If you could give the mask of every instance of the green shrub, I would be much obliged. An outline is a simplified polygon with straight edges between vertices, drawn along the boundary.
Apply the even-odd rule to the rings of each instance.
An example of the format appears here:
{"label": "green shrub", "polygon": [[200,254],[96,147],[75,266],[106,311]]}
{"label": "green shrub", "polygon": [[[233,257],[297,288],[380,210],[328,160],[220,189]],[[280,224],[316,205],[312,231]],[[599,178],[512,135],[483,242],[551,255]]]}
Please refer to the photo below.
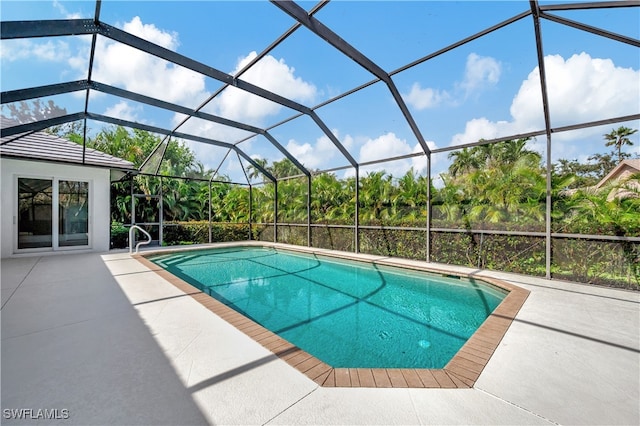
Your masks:
{"label": "green shrub", "polygon": [[202,221],[196,222],[179,222],[165,223],[163,227],[163,245],[171,246],[172,245],[179,245],[200,244],[208,242],[208,222]]}
{"label": "green shrub", "polygon": [[124,248],[128,247],[128,236],[129,228],[125,227],[122,223],[116,222],[111,222],[111,238],[110,247],[113,249]]}
{"label": "green shrub", "polygon": [[[163,229],[163,245],[169,246],[174,245],[205,244],[209,242],[209,221],[189,221],[187,222],[179,222],[165,223]],[[249,240],[249,228],[248,224],[223,223],[211,223],[211,242],[239,241]]]}

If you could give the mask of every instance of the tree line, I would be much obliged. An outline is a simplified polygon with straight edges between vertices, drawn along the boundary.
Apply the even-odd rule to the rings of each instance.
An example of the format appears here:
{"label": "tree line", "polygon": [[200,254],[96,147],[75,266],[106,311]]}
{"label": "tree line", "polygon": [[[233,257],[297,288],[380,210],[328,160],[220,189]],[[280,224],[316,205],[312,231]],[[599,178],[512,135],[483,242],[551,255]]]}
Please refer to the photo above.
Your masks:
{"label": "tree line", "polygon": [[[431,184],[432,226],[444,228],[488,229],[538,231],[544,230],[546,211],[546,168],[540,154],[527,148],[528,138],[453,150],[449,155],[450,164],[446,172],[440,174],[443,184],[437,187]],[[249,186],[231,184],[227,176],[215,176],[215,181],[208,184],[214,173],[198,161],[193,151],[183,141],[175,140],[166,146],[157,174],[185,177],[178,179],[137,176],[129,183],[115,183],[113,190],[113,221],[130,222],[131,191],[129,185],[134,185],[134,194],[163,194],[164,220],[169,221],[189,221],[208,220],[210,190],[212,219],[216,222],[269,223],[274,221],[274,184],[268,183],[253,186],[249,196]],[[605,142],[615,149],[609,154],[596,154],[586,163],[561,159],[551,167],[552,225],[554,232],[640,236],[640,180],[637,174],[622,182],[612,181],[599,188],[594,187],[620,161],[631,157],[621,147],[632,143],[628,137],[637,131],[622,126],[604,135]],[[428,179],[410,168],[403,176],[397,177],[383,171],[370,172],[359,179],[359,220],[362,225],[425,226],[427,214]],[[312,176],[310,207],[312,223],[352,225],[355,219],[355,178],[340,178],[334,173],[319,173]],[[301,173],[287,158],[270,163],[261,158],[256,161],[278,179],[278,222],[307,223],[307,180],[305,176],[287,178]],[[138,168],[161,142],[160,137],[141,130],[129,131],[121,127],[109,127],[87,141],[87,146],[130,161]],[[151,222],[156,220],[157,205],[141,203],[137,216]],[[248,166],[247,171],[250,180],[261,175],[256,167]],[[248,217],[251,202],[252,218]]]}

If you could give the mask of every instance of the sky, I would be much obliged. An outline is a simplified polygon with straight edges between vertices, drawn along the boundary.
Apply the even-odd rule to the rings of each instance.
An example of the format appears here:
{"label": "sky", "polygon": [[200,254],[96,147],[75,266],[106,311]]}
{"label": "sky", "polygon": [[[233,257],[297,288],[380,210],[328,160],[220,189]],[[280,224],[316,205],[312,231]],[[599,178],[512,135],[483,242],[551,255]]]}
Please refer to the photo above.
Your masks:
{"label": "sky", "polygon": [[[316,18],[390,74],[429,148],[443,148],[544,129],[540,82],[532,18],[528,16],[499,30],[405,70],[399,71],[406,65],[530,9],[529,1],[357,1],[333,0],[316,13]],[[104,22],[231,75],[235,75],[296,22],[268,1],[104,1],[99,16]],[[541,29],[552,128],[640,113],[640,53],[639,48],[543,19]],[[238,78],[310,107],[374,80],[374,76],[303,26]],[[424,151],[385,83],[380,82],[315,110],[317,114],[354,159],[361,163]],[[91,79],[190,108],[197,108],[223,86],[221,82],[99,36]],[[299,113],[229,86],[202,109],[206,112],[269,130],[271,135],[309,169],[329,169],[350,164],[326,134],[305,114],[274,127]],[[75,36],[1,41],[2,91],[12,90],[87,78],[91,36]],[[95,11],[94,1],[22,1],[3,0],[0,6],[2,21],[93,18]],[[629,122],[552,134],[552,162],[562,158],[586,162],[592,154],[610,152],[602,135],[622,125],[640,130],[640,119]],[[169,129],[175,128],[185,116],[93,91],[89,100],[89,111]],[[235,143],[251,157],[277,161],[285,156],[265,138],[202,120],[190,119],[178,131],[224,142]],[[556,11],[552,14],[638,40],[640,36],[640,7],[619,9]],[[188,141],[201,162],[236,181],[246,180],[239,159],[222,148]],[[420,174],[426,173],[426,157],[422,156],[362,167],[361,174],[382,169],[400,178],[411,166]],[[84,92],[50,98],[69,113],[84,111]],[[432,176],[446,170],[450,163],[447,152],[432,155]],[[528,146],[546,156],[546,136],[532,140]],[[633,156],[640,156],[640,134],[632,135],[633,146],[624,149]],[[337,172],[339,176],[352,176],[352,168]],[[104,124],[90,121],[91,130],[100,129]],[[316,2],[299,2],[308,11]]]}

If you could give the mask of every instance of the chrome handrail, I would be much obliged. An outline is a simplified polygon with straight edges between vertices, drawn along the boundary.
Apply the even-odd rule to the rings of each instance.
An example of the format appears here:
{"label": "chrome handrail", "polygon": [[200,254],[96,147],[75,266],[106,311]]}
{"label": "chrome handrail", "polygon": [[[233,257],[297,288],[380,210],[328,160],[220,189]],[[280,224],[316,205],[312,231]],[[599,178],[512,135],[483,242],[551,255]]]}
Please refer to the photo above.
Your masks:
{"label": "chrome handrail", "polygon": [[133,251],[133,231],[136,229],[140,230],[143,234],[145,234],[148,239],[147,241],[141,241],[136,244],[135,250],[135,254],[137,254],[139,249],[139,246],[149,244],[152,240],[152,238],[148,232],[139,226],[137,225],[131,225],[130,229],[129,230],[129,253],[131,254]]}

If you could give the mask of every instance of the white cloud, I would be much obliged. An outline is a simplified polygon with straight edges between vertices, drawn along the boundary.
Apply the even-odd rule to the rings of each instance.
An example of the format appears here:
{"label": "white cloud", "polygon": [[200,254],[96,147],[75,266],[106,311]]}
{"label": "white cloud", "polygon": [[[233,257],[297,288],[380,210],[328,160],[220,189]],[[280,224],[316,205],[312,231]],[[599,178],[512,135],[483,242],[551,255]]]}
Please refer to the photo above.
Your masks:
{"label": "white cloud", "polygon": [[[87,49],[91,42],[91,36],[83,35],[71,38],[39,39],[19,39],[3,40],[0,55],[3,63],[8,64],[16,62],[18,67],[26,66],[30,68],[45,67],[48,76],[55,75],[61,81],[67,81],[87,78],[88,68],[88,62]],[[79,98],[84,98],[85,92],[76,92],[70,95]],[[20,71],[12,71],[13,77],[20,79]],[[23,61],[27,64],[19,64]]]}
{"label": "white cloud", "polygon": [[420,84],[416,82],[412,85],[411,90],[408,95],[404,95],[405,101],[419,111],[424,109],[436,107],[449,98],[449,94],[445,91],[441,91],[430,88],[422,88]]}
{"label": "white cloud", "polygon": [[[242,79],[276,93],[302,102],[313,100],[316,93],[315,86],[295,76],[295,69],[287,66],[283,59],[277,60],[271,56],[267,56],[257,63],[248,71],[241,76]],[[281,105],[272,102],[230,86],[205,107],[203,111],[226,118],[260,127],[264,126],[265,118],[276,114],[282,109]],[[179,129],[181,131],[226,142],[233,143],[249,135],[248,132],[231,127],[201,120],[192,119]],[[231,74],[236,74],[250,61],[256,57],[256,53],[252,52],[245,57],[239,59],[235,69]],[[304,155],[305,150],[310,150],[304,144],[293,141],[289,145]],[[314,167],[315,162],[322,159],[310,156],[305,158],[308,167]],[[251,152],[251,140],[242,143],[241,148],[246,152]],[[185,116],[175,114],[174,125],[178,124]],[[332,143],[327,139],[317,140],[316,145],[321,147],[327,142]],[[329,151],[325,149],[320,149],[320,155],[328,155]]]}
{"label": "white cloud", "polygon": [[[94,80],[113,85],[167,101],[194,107],[207,96],[204,76],[128,46],[98,37],[94,66]],[[131,22],[124,24],[124,29],[150,41],[168,48],[176,48],[178,44],[176,35],[163,32],[152,25],[144,25],[137,16]]]}
{"label": "white cloud", "polygon": [[495,85],[499,81],[502,67],[500,62],[491,57],[484,57],[480,56],[475,53],[470,53],[467,58],[464,78],[460,85],[466,96],[485,87]]}
{"label": "white cloud", "polygon": [[82,70],[86,73],[88,69],[88,65],[89,59],[86,54],[79,52],[77,54],[72,56],[67,59],[69,65],[72,70]]}
{"label": "white cloud", "polygon": [[[589,54],[583,52],[572,56],[566,60],[558,55],[545,56],[545,66],[552,127],[556,127],[637,113],[638,109],[638,93],[640,93],[640,70],[616,67],[611,59],[592,58]],[[490,139],[506,135],[522,133],[544,129],[544,124],[539,71],[537,66],[522,83],[510,106],[510,121],[491,121],[483,117],[473,119],[467,122],[464,132],[452,136],[451,145],[457,145],[476,141],[481,138]],[[599,127],[564,133],[554,134],[554,139],[558,141],[596,136],[600,139],[604,129]],[[559,144],[554,144],[554,158],[565,149]]]}
{"label": "white cloud", "polygon": [[312,145],[309,143],[299,143],[292,139],[286,144],[286,149],[308,169],[316,169],[326,165],[330,160],[334,158],[337,149],[331,140],[326,136],[322,136],[316,140],[316,144]]}
{"label": "white cloud", "polygon": [[[323,169],[330,168],[336,164],[332,161],[337,158],[340,165],[345,165],[349,163],[328,136],[322,135],[316,139],[315,143],[303,142],[299,142],[293,139],[289,140],[285,148],[305,166],[309,169]],[[342,138],[337,130],[333,129],[332,133],[335,137],[347,151],[355,144],[354,139],[349,134]]]}
{"label": "white cloud", "polygon": [[398,138],[393,132],[389,132],[374,139],[369,139],[361,146],[359,156],[359,162],[364,163],[364,162],[373,161],[381,159],[395,157],[408,154],[412,152],[412,147],[403,139]]}
{"label": "white cloud", "polygon": [[[93,76],[95,80],[189,107],[195,107],[210,95],[206,90],[204,77],[192,71],[119,43],[99,37]],[[267,55],[239,78],[299,102],[312,102],[316,94],[316,87],[296,76],[294,68],[287,65],[283,59],[278,60]],[[204,111],[227,118],[261,127],[267,117],[277,114],[282,106],[230,86],[206,107]],[[247,136],[247,132],[208,121],[190,119],[179,131],[226,142],[235,142]],[[177,33],[162,30],[153,25],[144,23],[138,16],[121,26],[125,31],[171,50],[178,50],[179,42]],[[199,143],[189,143],[199,159],[208,167],[217,167],[221,159],[220,154],[225,149],[214,149]],[[129,119],[143,115],[142,110],[128,108],[121,102],[110,109],[111,115]],[[246,64],[258,55],[254,52],[239,59],[236,67],[231,74],[237,74]],[[184,115],[175,113],[172,125],[176,125],[184,119]],[[249,149],[251,140],[242,145],[242,149]],[[232,168],[228,172],[237,175],[237,168]],[[323,140],[317,144],[322,147]]]}
{"label": "white cloud", "polygon": [[55,0],[53,2],[53,7],[57,9],[59,13],[65,17],[65,19],[79,19],[83,16],[79,13],[72,13],[68,12],[66,8],[59,2],[59,1]]}
{"label": "white cloud", "polygon": [[355,140],[352,136],[348,134],[343,137],[340,137],[339,130],[335,129],[331,131],[341,143],[344,148],[348,151],[351,152],[351,150],[355,145],[356,144]]}
{"label": "white cloud", "polygon": [[175,50],[179,47],[178,34],[175,32],[168,32],[158,29],[154,24],[143,24],[142,20],[137,16],[130,21],[126,23],[122,26],[124,31],[125,31],[143,39],[171,50]]}
{"label": "white cloud", "polygon": [[[263,88],[291,99],[297,100],[301,102],[312,102],[316,94],[317,90],[314,85],[306,82],[299,77],[295,77],[295,68],[289,67],[283,59],[278,60],[270,55],[268,55],[262,58],[247,71],[239,77],[243,80]],[[240,59],[236,68],[231,74],[235,75],[243,68],[257,57],[257,53],[254,51],[245,57]]]}
{"label": "white cloud", "polygon": [[33,44],[32,55],[38,59],[48,61],[57,62],[61,61],[70,56],[69,44],[63,41],[58,40],[54,41],[49,41],[39,44]]}
{"label": "white cloud", "polygon": [[23,60],[29,58],[29,47],[31,43],[30,40],[20,39],[14,40],[2,40],[2,47],[0,50],[0,57],[4,63],[6,61],[12,62],[13,61]]}
{"label": "white cloud", "polygon": [[[268,55],[255,64],[246,72],[239,77],[243,80],[277,94],[302,103],[312,103],[317,93],[316,86],[295,76],[295,68],[289,67],[283,59],[278,60],[272,56]],[[266,117],[275,115],[282,109],[281,105],[233,87],[229,87],[206,108],[210,112],[219,114],[224,117],[240,121],[247,121],[257,126],[261,125]],[[255,51],[245,57],[240,58],[236,67],[230,74],[235,75],[258,55]]]}
{"label": "white cloud", "polygon": [[[369,138],[360,147],[358,162],[361,163],[406,155],[414,153],[420,153],[424,152],[420,144],[416,143],[413,147],[405,140],[398,137],[392,131],[373,139]],[[410,158],[376,164],[363,167],[363,174],[383,170],[387,173],[397,177],[401,177],[412,167],[418,173],[425,173],[427,168],[427,161],[426,156],[418,156]],[[345,172],[344,177],[352,177],[356,174],[351,168]],[[427,141],[427,144],[430,149],[436,148],[436,144],[431,141]]]}
{"label": "white cloud", "polygon": [[[301,102],[312,102],[316,94],[316,87],[295,76],[295,69],[287,65],[283,59],[278,60],[270,55],[258,62],[239,78],[273,92]],[[215,115],[260,127],[264,125],[265,119],[276,114],[282,109],[280,105],[230,86],[205,107],[204,111]],[[249,135],[248,132],[231,127],[205,121],[191,119],[179,130],[184,132],[221,141],[233,143]],[[317,140],[315,145],[290,141],[287,147],[296,153],[297,158],[309,168],[315,168],[317,161],[325,161],[331,153],[327,146],[332,141],[324,137]],[[198,157],[206,166],[217,166],[221,158],[218,150],[205,149],[194,143],[192,146]],[[231,178],[245,180],[234,154],[226,160],[221,173],[228,173]],[[235,75],[250,61],[258,55],[254,51],[245,57],[239,58],[237,65],[231,74]],[[245,152],[251,154],[255,138],[242,143],[239,147]],[[175,115],[174,124],[178,124],[184,116]],[[270,143],[265,140],[261,140],[266,144]]]}
{"label": "white cloud", "polygon": [[505,121],[493,122],[483,117],[481,118],[474,118],[466,123],[464,132],[454,135],[451,142],[451,145],[458,145],[476,142],[481,139],[491,139],[496,138],[501,135],[509,134],[517,132],[515,128],[514,123]]}
{"label": "white cloud", "polygon": [[448,101],[453,105],[460,103],[462,99],[480,91],[487,87],[496,85],[501,77],[502,66],[500,62],[493,58],[480,56],[475,53],[470,53],[467,57],[464,74],[462,81],[455,83],[453,92],[431,88],[422,88],[419,82],[414,82],[409,93],[402,96],[407,103],[418,111],[439,106]]}
{"label": "white cloud", "polygon": [[2,43],[2,49],[0,49],[0,56],[3,61],[8,61],[29,60],[34,59],[40,61],[61,63],[67,61],[71,55],[71,49],[69,43],[61,39],[55,40],[48,40],[44,42],[38,42],[28,39],[18,39],[14,40],[4,40]]}
{"label": "white cloud", "polygon": [[230,86],[227,88],[205,108],[206,111],[231,119],[238,121],[244,121],[250,124],[258,126],[262,124],[265,117],[276,115],[280,111],[282,107],[278,104],[265,99]]}
{"label": "white cloud", "polygon": [[[549,96],[550,112],[553,126],[562,125],[624,115],[638,112],[638,96],[640,92],[640,71],[627,68],[616,67],[611,59],[605,59],[593,58],[584,52],[578,55],[574,55],[565,61],[560,55],[546,56],[545,61]],[[539,73],[531,74],[528,78],[539,82]]]}
{"label": "white cloud", "polygon": [[121,101],[116,104],[106,109],[104,115],[120,119],[131,121],[144,122],[144,120],[139,120],[138,114],[143,111],[141,107],[134,107],[129,104],[125,101]]}
{"label": "white cloud", "polygon": [[[196,107],[210,95],[206,89],[204,76],[185,68],[100,36],[97,43],[92,77],[96,81],[189,107]],[[304,103],[313,103],[317,92],[317,87],[295,75],[295,69],[287,65],[284,59],[277,59],[272,56],[265,56],[239,78],[285,97]],[[87,72],[86,49],[91,37],[80,37],[85,55],[74,55],[66,42],[57,40],[39,43],[28,40],[7,41],[0,52],[3,60],[12,60],[36,58],[47,61],[67,62],[77,74],[74,78],[86,78]],[[238,121],[245,122],[261,127],[265,124],[265,118],[277,114],[283,107],[278,104],[237,89],[230,86],[208,105],[205,111]],[[125,31],[171,50],[177,50],[180,44],[177,33],[163,30],[152,24],[146,24],[137,16],[119,26]],[[182,130],[224,141],[236,141],[247,134],[225,126],[199,121],[190,120]],[[236,74],[258,55],[252,52],[246,56],[239,58],[237,65],[231,74]],[[178,124],[184,116],[176,113],[173,124]],[[61,13],[67,14],[60,2],[55,4]],[[121,106],[115,105],[112,110],[122,112]],[[95,97],[102,96],[96,92]]]}

